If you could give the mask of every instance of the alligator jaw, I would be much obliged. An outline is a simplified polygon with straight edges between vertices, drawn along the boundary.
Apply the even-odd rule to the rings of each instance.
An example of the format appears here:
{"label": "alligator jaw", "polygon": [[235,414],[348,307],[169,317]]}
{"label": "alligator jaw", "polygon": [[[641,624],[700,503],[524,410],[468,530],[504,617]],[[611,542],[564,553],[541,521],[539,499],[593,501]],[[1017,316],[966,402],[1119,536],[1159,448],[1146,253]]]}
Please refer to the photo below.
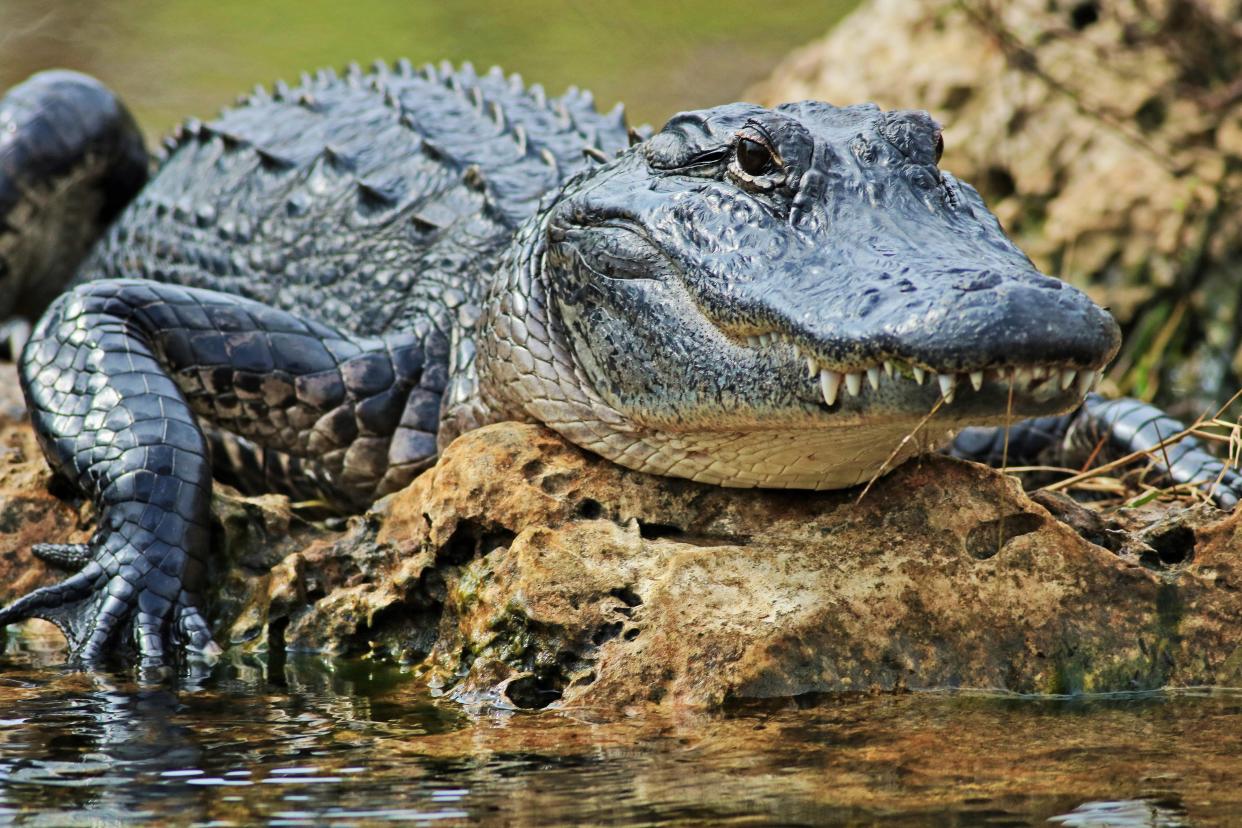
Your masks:
{"label": "alligator jaw", "polygon": [[[1000,394],[1008,405],[1011,393],[1014,402],[1023,411],[1033,402],[1041,408],[1059,402],[1066,408],[1078,403],[1088,392],[1097,388],[1102,378],[1104,367],[1079,367],[1068,363],[982,366],[966,371],[939,370],[899,357],[888,358],[865,364],[846,366],[822,361],[788,335],[774,332],[745,336],[746,346],[761,352],[785,346],[805,369],[806,380],[817,387],[818,395],[829,409],[837,409],[838,403],[849,398],[865,398],[888,387],[903,389],[919,400],[925,400],[929,394],[917,390],[926,387],[948,406],[970,394],[993,398]],[[772,353],[778,360],[783,355]]]}
{"label": "alligator jaw", "polygon": [[882,368],[877,366],[849,371],[840,371],[821,367],[809,356],[806,360],[809,378],[818,382],[819,392],[825,405],[832,409],[844,397],[859,397],[874,391],[880,391],[883,385],[909,383],[921,387],[931,378],[931,387],[948,406],[965,393],[992,394],[997,390],[1007,396],[1011,387],[1016,401],[1035,399],[1046,401],[1064,398],[1066,406],[1076,403],[1097,386],[1102,377],[1102,369],[1077,369],[1070,366],[1040,366],[989,368],[957,374],[952,372],[940,373],[893,361],[885,361]]}

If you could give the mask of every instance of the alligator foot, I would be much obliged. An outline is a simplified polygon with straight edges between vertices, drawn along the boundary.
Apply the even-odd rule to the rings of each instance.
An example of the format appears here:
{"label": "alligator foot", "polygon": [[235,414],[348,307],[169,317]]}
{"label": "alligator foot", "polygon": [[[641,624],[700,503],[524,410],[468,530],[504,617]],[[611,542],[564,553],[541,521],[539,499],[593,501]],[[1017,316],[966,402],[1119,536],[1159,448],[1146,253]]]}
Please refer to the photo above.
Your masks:
{"label": "alligator foot", "polygon": [[214,647],[197,598],[204,583],[209,534],[210,463],[206,442],[182,390],[163,372],[150,339],[127,314],[129,310],[116,290],[91,288],[60,298],[36,326],[19,368],[33,424],[54,469],[95,502],[101,515],[98,529],[88,545],[41,547],[42,556],[76,572],[61,583],[32,592],[0,612],[0,625],[39,616],[58,625],[69,640],[72,660],[87,667],[102,662],[114,646],[135,648],[144,667],[165,665],[174,647],[206,654]]}
{"label": "alligator foot", "polygon": [[142,667],[163,667],[171,660],[165,642],[171,642],[188,654],[209,658],[219,652],[195,597],[181,586],[188,557],[185,551],[162,541],[132,522],[125,521],[118,528],[97,533],[89,545],[89,558],[83,561],[74,554],[57,562],[81,566],[80,570],[64,581],[32,592],[0,610],[0,626],[38,617],[55,623],[68,639],[72,662],[85,667],[94,667],[106,660],[113,644],[120,640],[133,644]]}
{"label": "alligator foot", "polygon": [[[424,347],[414,333],[371,339],[353,337],[259,303],[226,294],[133,280],[99,280],[83,284],[57,299],[37,325],[19,367],[33,423],[54,469],[96,503],[102,518],[90,544],[38,546],[35,554],[75,573],[62,583],[31,593],[0,612],[0,626],[34,616],[56,622],[66,634],[75,662],[93,666],[116,644],[134,646],[144,667],[162,666],[178,652],[209,653],[215,649],[197,599],[203,588],[210,527],[211,455],[201,421],[270,453],[239,458],[239,475],[251,461],[256,474],[273,483],[270,451],[300,460],[299,469],[323,472],[342,500],[368,501],[387,486],[400,486],[435,457],[434,435],[442,387],[436,374],[422,371]],[[227,449],[216,455],[217,466],[231,462]]]}
{"label": "alligator foot", "polygon": [[1091,393],[1085,401],[1075,426],[1083,431],[1083,436],[1071,441],[1081,446],[1088,442],[1098,443],[1106,435],[1110,454],[1123,456],[1137,452],[1147,452],[1152,458],[1152,464],[1160,473],[1176,484],[1191,484],[1208,493],[1217,505],[1228,510],[1234,508],[1242,496],[1242,475],[1208,451],[1200,440],[1187,436],[1174,443],[1158,448],[1165,441],[1185,431],[1187,425],[1154,406],[1131,398],[1108,399]]}

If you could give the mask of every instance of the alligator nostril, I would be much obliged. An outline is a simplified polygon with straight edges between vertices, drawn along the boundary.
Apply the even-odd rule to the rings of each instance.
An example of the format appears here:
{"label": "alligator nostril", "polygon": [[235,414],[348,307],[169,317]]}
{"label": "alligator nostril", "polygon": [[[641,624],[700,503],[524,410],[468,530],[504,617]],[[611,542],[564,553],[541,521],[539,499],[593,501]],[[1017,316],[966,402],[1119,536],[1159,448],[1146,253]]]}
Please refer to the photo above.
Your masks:
{"label": "alligator nostril", "polygon": [[1001,278],[997,273],[987,271],[977,273],[964,275],[959,280],[956,287],[962,291],[969,291],[986,290],[995,287],[1001,283]]}

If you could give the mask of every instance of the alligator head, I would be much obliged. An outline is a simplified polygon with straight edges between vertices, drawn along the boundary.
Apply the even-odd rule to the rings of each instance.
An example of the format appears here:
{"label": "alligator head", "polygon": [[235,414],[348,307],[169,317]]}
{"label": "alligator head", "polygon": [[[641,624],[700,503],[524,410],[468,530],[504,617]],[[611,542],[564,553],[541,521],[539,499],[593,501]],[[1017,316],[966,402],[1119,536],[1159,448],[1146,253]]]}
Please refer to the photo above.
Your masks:
{"label": "alligator head", "polygon": [[492,293],[479,360],[483,396],[492,410],[543,421],[576,443],[633,468],[727,485],[812,488],[852,486],[908,454],[938,444],[961,427],[1066,411],[1078,404],[1120,345],[1115,321],[1078,290],[1040,272],[1006,236],[975,190],[938,169],[941,133],[928,114],[802,102],[770,109],[738,103],[675,116],[662,131],[602,166],[576,177],[523,231],[516,254]]}

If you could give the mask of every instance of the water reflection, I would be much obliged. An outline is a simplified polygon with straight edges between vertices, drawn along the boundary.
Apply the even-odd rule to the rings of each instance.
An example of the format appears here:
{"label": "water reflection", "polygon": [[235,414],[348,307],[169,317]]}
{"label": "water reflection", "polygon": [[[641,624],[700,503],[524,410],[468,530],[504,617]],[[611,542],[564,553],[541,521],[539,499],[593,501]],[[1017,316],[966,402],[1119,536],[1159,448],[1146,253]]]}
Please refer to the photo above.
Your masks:
{"label": "water reflection", "polygon": [[1073,828],[1181,828],[1188,825],[1185,810],[1177,800],[1163,801],[1141,799],[1120,801],[1085,802],[1069,813],[1052,817],[1049,822]]}
{"label": "water reflection", "polygon": [[0,822],[65,825],[146,821],[155,824],[363,824],[381,821],[514,824],[639,824],[922,825],[927,824],[1167,826],[1222,822],[1242,806],[1236,757],[1242,747],[1242,698],[1215,694],[1058,701],[940,695],[816,699],[811,706],[781,705],[736,711],[725,718],[667,711],[618,719],[608,711],[575,710],[525,714],[485,711],[473,715],[429,697],[402,667],[296,659],[269,671],[261,662],[229,661],[207,677],[185,678],[171,687],[138,686],[123,678],[74,674],[52,667],[36,653],[14,652],[0,660]]}
{"label": "water reflection", "polygon": [[[261,668],[230,663],[209,677],[184,677],[175,688],[142,686],[101,675],[81,675],[39,666],[19,652],[1,664],[5,717],[0,723],[0,813],[35,815],[39,824],[95,824],[139,820],[220,819],[245,823],[261,812],[286,821],[310,809],[328,819],[378,803],[407,816],[462,817],[433,786],[408,788],[408,796],[397,796],[369,748],[389,734],[404,738],[444,731],[460,718],[425,700],[399,705],[373,697],[393,685],[395,670],[337,669],[319,660],[287,665],[277,681],[268,682]],[[265,787],[262,794],[243,796],[221,794],[222,789]],[[358,678],[365,682],[367,693],[359,692]]]}

